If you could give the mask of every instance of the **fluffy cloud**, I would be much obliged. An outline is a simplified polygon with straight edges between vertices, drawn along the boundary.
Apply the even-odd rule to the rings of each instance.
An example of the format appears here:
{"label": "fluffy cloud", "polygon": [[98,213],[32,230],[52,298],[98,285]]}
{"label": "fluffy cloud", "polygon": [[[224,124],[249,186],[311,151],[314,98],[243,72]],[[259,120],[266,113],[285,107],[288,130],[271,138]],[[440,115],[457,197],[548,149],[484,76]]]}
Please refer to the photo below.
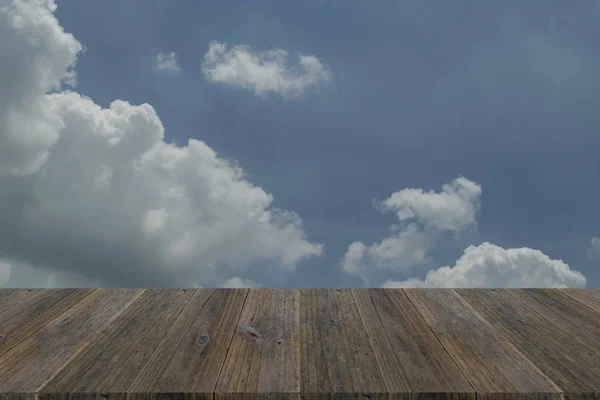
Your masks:
{"label": "fluffy cloud", "polygon": [[261,285],[256,283],[255,281],[247,279],[243,279],[239,277],[236,276],[229,279],[225,282],[223,284],[219,285],[219,287],[224,288],[254,288],[261,287]]}
{"label": "fluffy cloud", "polygon": [[459,177],[450,183],[443,185],[441,193],[425,192],[421,189],[405,189],[392,194],[388,199],[375,204],[381,211],[394,211],[401,223],[408,223],[404,226],[392,226],[392,235],[368,247],[360,241],[352,243],[342,261],[342,268],[348,274],[359,277],[369,286],[372,277],[373,269],[401,272],[408,272],[412,267],[431,261],[427,254],[439,232],[445,231],[460,232],[476,224],[476,215],[479,209],[479,200],[482,190],[479,185],[463,177]]}
{"label": "fluffy cloud", "polygon": [[[426,192],[421,189],[405,189],[393,194],[387,199],[377,204],[381,210],[394,211],[401,222],[409,222],[403,227],[395,227],[396,233],[369,247],[360,242],[351,243],[342,262],[343,269],[349,274],[360,277],[369,287],[374,271],[384,270],[396,273],[409,273],[412,267],[430,261],[426,254],[436,243],[438,234],[443,231],[459,233],[476,225],[482,191],[479,185],[462,176],[443,186],[440,193]],[[581,273],[572,270],[562,260],[553,260],[538,250],[523,248],[505,249],[486,242],[478,246],[469,246],[454,267],[446,266],[427,272],[425,279],[411,278],[401,281],[388,279],[381,287],[528,287],[585,287],[586,279]],[[600,240],[593,240],[591,244],[600,247]]]}
{"label": "fluffy cloud", "polygon": [[287,97],[296,97],[304,95],[307,89],[329,79],[330,75],[327,69],[315,56],[299,54],[299,66],[293,67],[286,66],[287,52],[278,49],[255,53],[249,46],[237,45],[227,50],[227,44],[214,41],[209,44],[209,48],[204,57],[203,66],[203,71],[207,79],[214,82],[237,86],[254,91],[256,95],[263,95],[269,92],[277,93]]}
{"label": "fluffy cloud", "polygon": [[506,249],[486,242],[478,246],[471,246],[466,249],[462,257],[457,261],[453,267],[445,266],[428,272],[424,280],[410,279],[401,282],[388,280],[382,287],[443,287],[458,288],[473,287],[477,288],[492,287],[509,287],[514,288],[537,287],[585,287],[586,279],[581,273],[573,270],[561,260],[553,260],[538,250],[527,248],[518,248]]}
{"label": "fluffy cloud", "polygon": [[158,53],[156,59],[156,67],[157,71],[166,73],[176,75],[182,72],[182,68],[178,65],[178,61],[177,56],[175,52],[171,52],[169,53]]}
{"label": "fluffy cloud", "polygon": [[[179,147],[164,141],[164,129],[154,109],[149,104],[133,105],[117,99],[106,110],[74,91],[60,91],[60,83],[75,83],[74,65],[83,47],[73,36],[63,31],[53,14],[56,6],[52,0],[16,1],[0,7],[0,49],[4,59],[0,81],[0,199],[0,258],[16,260],[52,274],[80,274],[91,281],[100,281],[113,286],[189,286],[190,282],[205,285],[218,284],[254,261],[270,261],[290,270],[302,259],[321,254],[323,246],[306,241],[300,218],[294,213],[273,208],[271,195],[246,180],[242,169],[222,159],[202,141],[190,139],[187,146]],[[222,270],[233,272],[223,277]]]}
{"label": "fluffy cloud", "polygon": [[479,208],[479,200],[482,190],[479,185],[463,177],[460,177],[447,184],[443,185],[441,193],[425,192],[421,189],[405,189],[395,193],[379,205],[384,209],[394,211],[400,221],[415,219],[434,228],[442,230],[459,231],[476,224],[476,214]]}

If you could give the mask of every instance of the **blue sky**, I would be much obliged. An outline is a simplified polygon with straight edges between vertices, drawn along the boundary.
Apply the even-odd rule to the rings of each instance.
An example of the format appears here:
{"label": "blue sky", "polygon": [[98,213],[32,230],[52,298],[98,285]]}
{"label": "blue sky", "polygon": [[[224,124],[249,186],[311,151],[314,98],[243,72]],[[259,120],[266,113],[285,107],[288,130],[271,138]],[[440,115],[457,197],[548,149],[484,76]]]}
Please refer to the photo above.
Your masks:
{"label": "blue sky", "polygon": [[[599,71],[600,5],[597,1],[528,1],[483,2],[463,1],[342,2],[328,1],[296,2],[101,1],[59,0],[53,14],[48,1],[1,1],[13,10],[4,10],[2,49],[28,55],[13,60],[59,60],[49,74],[59,81],[71,65],[78,79],[75,87],[50,88],[30,67],[1,69],[3,90],[16,96],[0,102],[0,111],[21,107],[16,94],[38,98],[61,116],[52,143],[46,144],[50,159],[29,173],[4,173],[0,208],[4,213],[0,258],[5,266],[5,286],[65,285],[136,286],[210,286],[247,284],[268,287],[347,287],[409,284],[444,266],[457,268],[418,284],[478,286],[600,286],[600,198],[598,150],[600,146]],[[233,225],[216,243],[174,261],[150,251],[154,239],[108,222],[128,214],[152,195],[159,196],[157,186],[127,195],[129,185],[112,183],[109,208],[88,185],[68,176],[92,161],[85,155],[75,165],[64,161],[69,154],[86,154],[96,143],[82,144],[87,119],[70,111],[84,103],[61,90],[77,92],[105,110],[118,98],[134,106],[149,103],[164,128],[164,141],[183,148],[194,138],[246,173],[243,179],[273,197],[272,206],[246,201],[251,192],[224,190],[217,201],[210,196],[239,178],[196,188],[185,171],[205,168],[199,160],[159,182],[180,182],[193,205],[156,207],[172,216],[179,212],[213,216],[215,224],[175,225],[156,243],[164,243],[189,228],[191,248],[198,248],[221,227]],[[55,20],[64,32],[53,31],[57,39],[18,45],[29,33],[13,23],[15,14],[31,18],[33,8]],[[295,213],[292,233],[277,223],[253,225],[220,216],[245,207],[262,212],[270,207]],[[68,199],[81,208],[67,208],[49,183],[52,175],[73,191]],[[27,127],[11,128],[7,121],[0,139],[19,151],[14,135],[27,135]],[[280,70],[262,68],[270,62],[260,54],[278,49],[285,51]],[[178,71],[157,69],[158,55],[174,53]],[[38,199],[39,225],[16,199]],[[448,189],[446,197],[426,197],[463,176],[467,182]],[[212,44],[225,46],[210,64],[206,56]],[[365,245],[356,256],[351,260],[348,246],[358,241]],[[379,203],[406,189],[397,200],[384,211]],[[120,171],[112,162],[120,158],[111,156],[102,162],[111,171]],[[444,211],[456,217],[450,225],[439,222]],[[317,61],[303,69],[298,53]],[[259,76],[241,67],[243,55],[255,69]],[[26,121],[34,111],[23,105],[22,118]],[[475,246],[470,258],[461,258],[468,246]],[[132,140],[143,134],[132,128]],[[75,37],[67,47],[65,34]],[[129,162],[143,155],[132,152]],[[413,217],[399,216],[408,209]],[[76,41],[86,49],[77,52]]]}

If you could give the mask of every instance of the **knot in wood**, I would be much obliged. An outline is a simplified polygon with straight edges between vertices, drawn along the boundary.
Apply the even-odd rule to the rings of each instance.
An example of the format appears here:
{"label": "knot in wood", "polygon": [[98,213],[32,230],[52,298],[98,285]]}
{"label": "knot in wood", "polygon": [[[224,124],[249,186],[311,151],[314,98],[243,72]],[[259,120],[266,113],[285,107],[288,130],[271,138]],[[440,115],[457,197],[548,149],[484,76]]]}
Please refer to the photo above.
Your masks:
{"label": "knot in wood", "polygon": [[200,336],[198,340],[198,344],[204,344],[208,342],[210,338],[209,335],[205,334],[204,334]]}
{"label": "knot in wood", "polygon": [[251,338],[255,341],[258,339],[263,339],[264,337],[263,335],[254,328],[248,325],[242,325],[240,328],[240,332],[249,338]]}

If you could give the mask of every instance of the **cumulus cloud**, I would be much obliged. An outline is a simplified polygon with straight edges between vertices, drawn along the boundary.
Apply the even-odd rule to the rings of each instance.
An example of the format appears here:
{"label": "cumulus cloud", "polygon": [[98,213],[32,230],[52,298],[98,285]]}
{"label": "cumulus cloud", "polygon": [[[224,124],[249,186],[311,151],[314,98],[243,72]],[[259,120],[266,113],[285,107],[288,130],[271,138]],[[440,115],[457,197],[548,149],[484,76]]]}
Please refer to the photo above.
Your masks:
{"label": "cumulus cloud", "polygon": [[204,57],[203,66],[203,71],[207,79],[214,82],[236,86],[254,91],[256,95],[263,95],[269,92],[280,94],[287,97],[298,97],[304,95],[307,90],[323,81],[327,81],[330,77],[329,71],[315,56],[298,54],[299,62],[297,66],[288,66],[286,62],[288,54],[285,50],[277,49],[254,53],[250,47],[242,45],[237,45],[227,50],[227,44],[214,41],[209,44],[209,48]]}
{"label": "cumulus cloud", "polygon": [[426,192],[421,189],[405,189],[398,191],[382,202],[376,202],[376,207],[382,211],[393,211],[404,226],[392,226],[392,234],[381,241],[368,247],[361,242],[355,242],[350,245],[342,261],[342,268],[348,274],[359,277],[369,286],[374,269],[395,272],[407,272],[415,266],[431,261],[427,253],[435,242],[437,235],[443,231],[461,232],[476,225],[476,216],[480,205],[479,201],[482,190],[479,185],[463,177],[459,177],[443,186],[440,194],[433,191]]}
{"label": "cumulus cloud", "polygon": [[553,260],[538,250],[527,248],[518,248],[506,249],[486,242],[478,246],[469,246],[464,252],[463,256],[458,260],[453,267],[445,266],[428,272],[424,280],[410,279],[403,281],[396,281],[388,280],[381,287],[411,287],[415,288],[434,287],[462,288],[469,287],[475,288],[496,287],[524,288],[529,287],[554,287],[558,288],[575,287],[585,287],[586,279],[582,273],[573,270],[561,260]]}
{"label": "cumulus cloud", "polygon": [[179,66],[178,61],[177,55],[174,51],[169,53],[158,53],[156,59],[156,67],[157,71],[166,73],[176,75],[182,72],[182,68]]}
{"label": "cumulus cloud", "polygon": [[256,288],[261,287],[261,285],[252,280],[247,279],[243,279],[239,277],[236,276],[229,279],[225,282],[223,284],[219,285],[219,287],[224,288]]}
{"label": "cumulus cloud", "polygon": [[[437,242],[438,234],[443,231],[458,233],[475,226],[480,206],[481,186],[461,176],[444,185],[441,192],[426,192],[421,189],[405,189],[392,194],[388,199],[375,204],[382,210],[395,212],[398,219],[407,225],[394,226],[394,234],[369,247],[360,242],[351,243],[342,262],[342,267],[348,274],[360,277],[370,287],[374,270],[408,274],[412,267],[432,260],[426,254]],[[453,267],[446,266],[427,272],[425,279],[410,277],[402,281],[389,279],[380,286],[385,288],[398,287],[561,287],[585,287],[586,279],[580,272],[574,271],[562,260],[553,260],[538,250],[527,248],[517,248],[505,249],[486,242],[478,246],[469,246]],[[592,245],[597,244],[600,248],[600,241],[592,240]]]}
{"label": "cumulus cloud", "polygon": [[421,189],[405,189],[393,194],[379,205],[384,209],[394,211],[400,221],[415,219],[434,228],[442,230],[459,231],[476,224],[476,216],[480,205],[479,200],[482,190],[479,185],[463,177],[460,177],[447,184],[443,185],[441,193],[436,193],[432,191],[426,192]]}
{"label": "cumulus cloud", "polygon": [[301,219],[294,213],[272,207],[273,197],[247,180],[241,168],[221,158],[201,140],[190,139],[187,146],[179,147],[164,141],[164,128],[153,107],[147,104],[135,105],[118,99],[103,109],[91,99],[69,90],[61,91],[61,83],[75,83],[73,67],[83,47],[71,34],[65,33],[53,14],[56,6],[52,0],[16,1],[0,7],[0,48],[4,59],[0,81],[0,199],[0,258],[14,260],[56,275],[80,274],[86,279],[120,287],[161,286],[216,285],[228,276],[221,276],[222,269],[241,272],[249,262],[269,261],[290,271],[301,259],[322,254],[322,245],[306,241]]}

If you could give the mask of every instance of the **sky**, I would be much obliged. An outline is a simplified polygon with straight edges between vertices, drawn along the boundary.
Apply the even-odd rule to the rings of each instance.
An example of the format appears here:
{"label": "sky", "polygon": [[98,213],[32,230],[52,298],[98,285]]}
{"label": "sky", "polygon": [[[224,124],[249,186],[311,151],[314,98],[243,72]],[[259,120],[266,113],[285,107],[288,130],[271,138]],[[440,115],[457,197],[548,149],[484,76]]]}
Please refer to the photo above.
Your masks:
{"label": "sky", "polygon": [[0,287],[600,287],[600,81],[596,75],[600,68],[600,3],[595,0],[570,1],[546,0],[489,2],[412,0],[379,2],[314,0],[308,2],[256,1],[176,1],[0,0]]}

